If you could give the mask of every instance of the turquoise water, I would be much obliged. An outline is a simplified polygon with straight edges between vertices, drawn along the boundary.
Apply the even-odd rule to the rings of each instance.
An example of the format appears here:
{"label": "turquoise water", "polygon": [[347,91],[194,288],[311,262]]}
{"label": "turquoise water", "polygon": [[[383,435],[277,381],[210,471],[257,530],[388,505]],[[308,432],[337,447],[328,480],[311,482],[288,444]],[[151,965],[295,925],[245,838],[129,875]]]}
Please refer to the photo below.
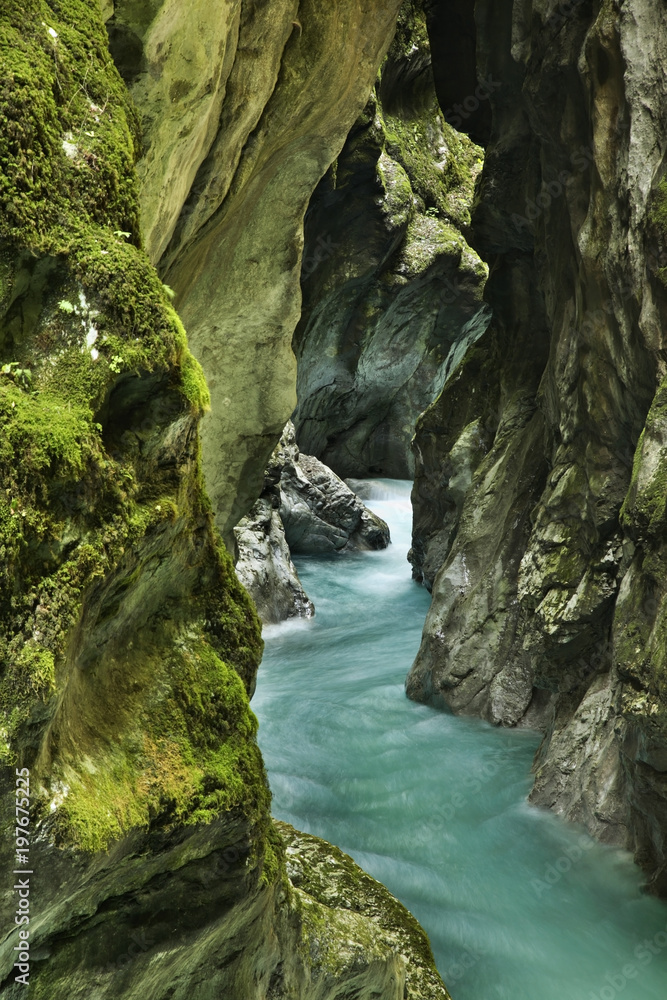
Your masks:
{"label": "turquoise water", "polygon": [[391,890],[415,914],[429,934],[439,969],[455,1000],[667,1000],[667,906],[640,894],[640,876],[627,853],[595,844],[584,832],[526,804],[537,734],[493,728],[477,720],[458,718],[406,700],[403,683],[418,646],[430,595],[411,581],[406,555],[410,539],[409,483],[376,483],[370,505],[391,524],[393,544],[384,552],[298,560],[299,574],[318,611],[314,619],[265,629],[266,649],[253,706],[260,719],[260,743],[268,766],[276,816],[338,845]]}

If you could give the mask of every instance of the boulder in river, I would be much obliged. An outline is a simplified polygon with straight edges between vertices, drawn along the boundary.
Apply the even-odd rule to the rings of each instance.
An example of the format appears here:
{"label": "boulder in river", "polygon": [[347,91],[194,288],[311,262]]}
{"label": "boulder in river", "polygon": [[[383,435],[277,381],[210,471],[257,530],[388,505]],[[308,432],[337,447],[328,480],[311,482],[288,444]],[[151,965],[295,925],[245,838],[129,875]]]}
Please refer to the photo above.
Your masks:
{"label": "boulder in river", "polygon": [[252,596],[261,619],[266,624],[274,624],[292,617],[310,618],[314,613],[314,606],[303,589],[291,557],[279,511],[273,508],[269,500],[264,498],[257,501],[251,511],[234,530],[238,553],[236,568],[238,578]]}
{"label": "boulder in river", "polygon": [[299,454],[293,423],[289,422],[272,456],[266,472],[263,493],[249,514],[240,521],[234,531],[238,553],[236,568],[239,578],[253,598],[263,622],[268,625],[292,617],[311,617],[315,609],[301,585],[290,553],[311,554],[333,553],[352,550],[375,550],[384,548],[391,542],[388,525],[364,505],[351,488],[315,457]]}

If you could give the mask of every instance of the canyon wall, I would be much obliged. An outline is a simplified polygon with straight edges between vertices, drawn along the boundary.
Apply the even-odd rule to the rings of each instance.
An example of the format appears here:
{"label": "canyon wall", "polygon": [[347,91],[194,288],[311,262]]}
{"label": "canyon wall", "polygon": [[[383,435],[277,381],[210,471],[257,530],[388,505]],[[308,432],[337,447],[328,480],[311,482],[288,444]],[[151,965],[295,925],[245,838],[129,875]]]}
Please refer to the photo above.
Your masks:
{"label": "canyon wall", "polygon": [[414,466],[410,443],[417,417],[439,392],[456,355],[482,332],[489,318],[481,296],[488,271],[466,241],[475,178],[481,169],[482,150],[444,121],[436,97],[425,16],[421,3],[406,2],[401,9],[397,31],[372,98],[355,123],[339,156],[318,186],[306,214],[301,316],[293,343],[298,362],[296,428],[301,449],[320,458],[342,476],[380,475],[411,478]]}
{"label": "canyon wall", "polygon": [[[7,0],[0,14],[0,452],[0,866],[3,872],[0,990],[6,998],[24,995],[17,955],[29,945],[31,994],[38,1000],[235,997],[251,1000],[334,1000],[343,996],[448,1000],[423,931],[394,898],[331,846],[271,823],[269,790],[249,703],[262,650],[259,622],[219,536],[202,469],[198,424],[211,405],[202,369],[189,350],[185,330],[151,261],[168,255],[170,280],[187,293],[191,317],[210,304],[212,319],[247,340],[246,379],[255,370],[259,384],[277,355],[255,365],[260,335],[289,345],[292,273],[298,268],[300,211],[337,141],[365,101],[363,67],[370,82],[390,34],[395,4],[330,4],[321,14],[304,4],[272,5],[269,25],[266,5],[130,3],[110,26],[113,53],[125,77],[146,88],[145,133],[111,57],[100,8],[93,0]],[[182,216],[179,198],[188,196],[201,164],[213,187],[221,182],[225,161],[236,196],[218,215],[216,198]],[[322,54],[340,32],[359,79],[323,80]],[[216,129],[234,130],[219,100],[235,69],[240,141],[225,143]],[[258,229],[282,189],[284,214],[271,220],[265,245]],[[269,272],[260,280],[245,257],[254,239]],[[294,372],[290,372],[278,433],[288,412]],[[232,158],[207,161],[213,141]],[[134,168],[143,151],[142,202]],[[308,91],[306,71],[317,74],[321,91]],[[260,96],[259,106],[243,102],[239,88]],[[290,162],[304,172],[289,190]],[[240,286],[223,301],[233,273]],[[231,347],[225,377],[234,378]]]}
{"label": "canyon wall", "polygon": [[408,694],[504,725],[538,724],[546,734],[537,758],[533,801],[583,823],[600,839],[632,848],[656,892],[667,893],[664,832],[667,827],[667,722],[665,680],[665,490],[667,459],[664,406],[667,234],[665,170],[667,92],[662,64],[667,42],[667,15],[649,2],[494,3],[478,0],[475,10],[478,77],[493,80],[491,136],[473,217],[474,245],[491,270],[484,298],[493,311],[492,323],[458,366],[416,427],[413,565],[415,576],[432,587],[433,599],[420,650],[407,682]]}
{"label": "canyon wall", "polygon": [[365,104],[382,58],[392,38],[400,0],[338,0],[322,5],[309,0],[226,0],[217,4],[137,3],[133,0],[117,0],[109,25],[113,51],[141,116],[144,152],[138,167],[147,252],[176,297],[194,354],[203,365],[212,394],[211,410],[202,426],[203,463],[216,521],[230,547],[233,527],[253,504],[261,490],[265,464],[295,406],[296,365],[290,342],[299,317],[303,219],[312,191],[339,151],[355,119]]}

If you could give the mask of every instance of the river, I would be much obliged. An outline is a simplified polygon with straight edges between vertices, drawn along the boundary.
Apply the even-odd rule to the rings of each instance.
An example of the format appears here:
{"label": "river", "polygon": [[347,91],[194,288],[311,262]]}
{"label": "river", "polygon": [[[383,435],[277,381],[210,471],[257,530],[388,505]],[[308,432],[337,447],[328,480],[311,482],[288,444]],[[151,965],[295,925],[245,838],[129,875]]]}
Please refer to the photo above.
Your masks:
{"label": "river", "polygon": [[667,906],[641,893],[641,875],[626,852],[595,843],[581,830],[527,804],[532,759],[540,737],[532,732],[495,728],[475,719],[459,718],[405,699],[404,680],[418,647],[430,595],[412,581],[406,555],[410,540],[411,515],[408,482],[375,482],[370,506],[391,524],[392,544],[386,551],[296,559],[299,575],[318,612],[314,619],[265,628],[266,650],[252,707],[260,719],[259,740],[269,772],[275,816],[338,845],[385,885],[415,914],[429,935],[438,967],[454,1000],[665,1000],[667,996]]}

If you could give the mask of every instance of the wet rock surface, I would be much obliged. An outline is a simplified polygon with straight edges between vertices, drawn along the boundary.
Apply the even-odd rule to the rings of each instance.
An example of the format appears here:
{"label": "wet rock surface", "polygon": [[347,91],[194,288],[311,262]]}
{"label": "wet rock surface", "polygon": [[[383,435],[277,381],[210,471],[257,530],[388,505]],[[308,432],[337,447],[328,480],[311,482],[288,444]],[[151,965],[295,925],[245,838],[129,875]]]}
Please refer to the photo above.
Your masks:
{"label": "wet rock surface", "polygon": [[290,617],[310,617],[315,609],[303,590],[291,559],[291,554],[333,554],[356,550],[384,549],[391,541],[387,524],[366,507],[353,490],[316,458],[301,454],[297,445],[293,424],[289,421],[267,467],[263,493],[248,516],[234,529],[238,549],[237,574],[252,596],[264,623],[274,623]]}
{"label": "wet rock surface", "polygon": [[415,526],[412,556],[415,575],[433,588],[433,600],[420,651],[408,679],[408,694],[510,726],[529,718],[547,734],[536,762],[534,800],[586,824],[599,838],[633,848],[655,891],[666,892],[664,834],[667,812],[664,757],[667,740],[664,677],[664,453],[662,361],[667,304],[662,269],[665,261],[664,92],[657,53],[667,41],[667,23],[662,13],[640,0],[626,4],[607,3],[593,14],[584,4],[548,12],[542,5],[480,4],[476,11],[478,72],[502,83],[490,98],[494,121],[473,223],[475,249],[494,265],[484,298],[493,311],[492,324],[451,374],[441,394],[419,421],[415,439]]}
{"label": "wet rock surface", "polygon": [[301,280],[303,308],[293,342],[298,364],[297,390],[298,404],[293,418],[303,450],[318,457],[342,476],[380,476],[411,478],[415,467],[410,442],[417,417],[439,393],[462,342],[472,329],[481,334],[489,318],[481,300],[487,269],[467,241],[475,177],[481,169],[483,151],[445,122],[436,100],[425,16],[419,3],[403,4],[398,30],[374,94],[353,127],[338,158],[318,186],[306,214],[304,256]]}

